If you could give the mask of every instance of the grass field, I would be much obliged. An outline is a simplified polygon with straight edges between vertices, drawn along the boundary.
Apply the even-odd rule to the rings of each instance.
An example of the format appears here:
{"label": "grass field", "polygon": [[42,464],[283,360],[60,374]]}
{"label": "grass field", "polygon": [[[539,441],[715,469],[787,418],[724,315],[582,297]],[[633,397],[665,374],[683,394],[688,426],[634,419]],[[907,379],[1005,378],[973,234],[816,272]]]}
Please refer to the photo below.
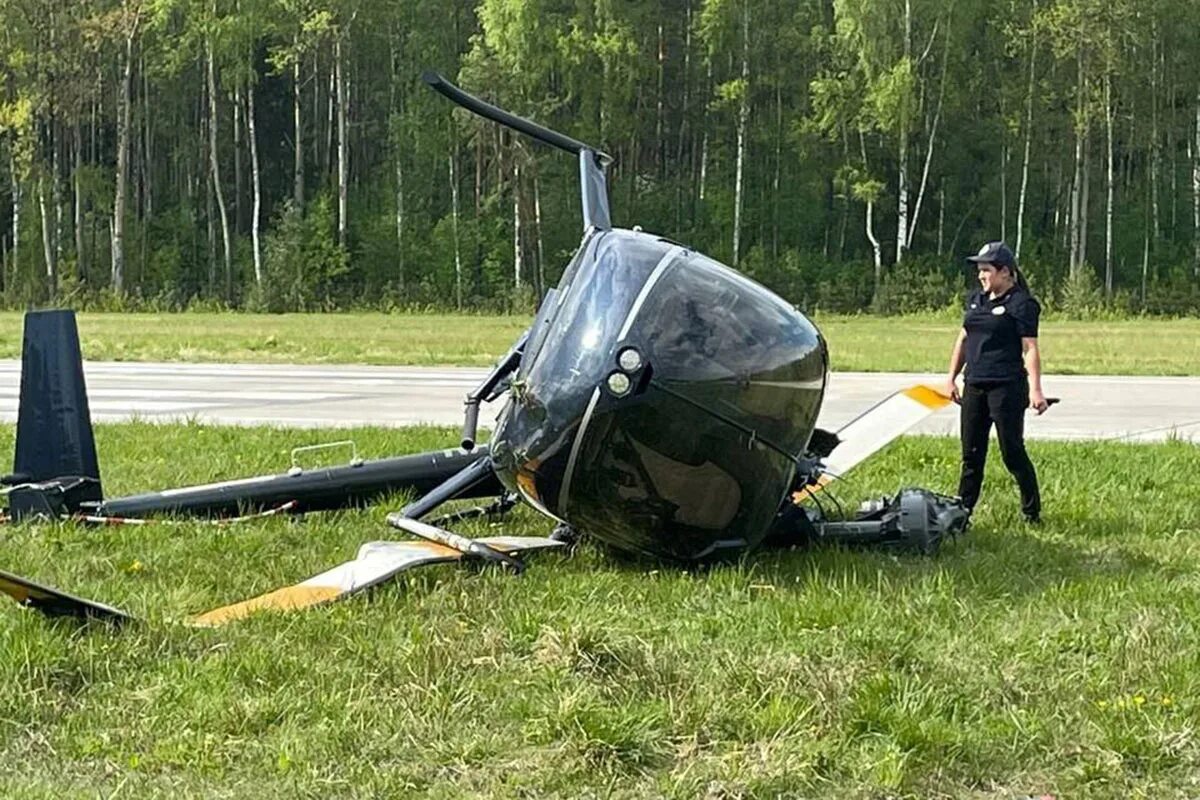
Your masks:
{"label": "grass field", "polygon": [[[326,315],[185,314],[81,314],[80,325],[85,357],[96,360],[402,364],[413,365],[489,365],[503,354],[529,323],[529,318],[508,316],[344,314]],[[1049,319],[1043,323],[1041,339],[1046,371],[1055,374],[1200,375],[1200,319],[1084,322]],[[944,371],[959,320],[946,315],[902,317],[824,316],[815,319],[829,341],[834,370],[877,371]],[[16,358],[20,352],[21,315],[0,312],[0,358]]]}
{"label": "grass field", "polygon": [[[294,581],[350,556],[362,541],[387,537],[382,508],[297,521],[278,518],[232,528],[19,526],[0,539],[0,566],[123,606],[146,620],[121,632],[56,623],[0,603],[0,797],[315,798],[343,797],[1004,798],[1051,792],[1062,798],[1194,797],[1200,794],[1200,651],[1196,646],[1200,608],[1200,448],[1175,442],[1155,446],[1033,443],[1046,495],[1046,524],[1034,530],[1019,523],[1015,489],[994,462],[974,529],[935,558],[843,551],[763,553],[735,565],[696,571],[616,558],[588,544],[571,555],[545,554],[520,579],[489,569],[433,567],[344,603],[293,615],[265,615],[219,630],[190,630],[176,622],[191,613]],[[132,424],[99,427],[99,443],[110,494],[273,470],[285,463],[288,447],[339,434]],[[845,503],[914,482],[945,491],[953,487],[957,447],[952,439],[914,438],[898,441],[838,490]],[[456,432],[414,429],[352,432],[369,456],[444,445]],[[503,529],[537,535],[549,526],[530,512],[518,512]],[[2,428],[0,453],[11,448],[11,428]]]}

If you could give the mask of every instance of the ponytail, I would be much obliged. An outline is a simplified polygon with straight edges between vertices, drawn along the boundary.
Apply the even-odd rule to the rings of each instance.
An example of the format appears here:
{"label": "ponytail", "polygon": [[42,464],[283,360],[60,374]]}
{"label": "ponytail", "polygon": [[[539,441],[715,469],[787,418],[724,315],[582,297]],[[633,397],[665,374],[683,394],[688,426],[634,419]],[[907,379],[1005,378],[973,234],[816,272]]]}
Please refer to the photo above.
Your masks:
{"label": "ponytail", "polygon": [[1015,264],[1013,265],[1006,265],[1013,277],[1014,285],[1032,296],[1027,282],[1022,271],[1021,272]]}

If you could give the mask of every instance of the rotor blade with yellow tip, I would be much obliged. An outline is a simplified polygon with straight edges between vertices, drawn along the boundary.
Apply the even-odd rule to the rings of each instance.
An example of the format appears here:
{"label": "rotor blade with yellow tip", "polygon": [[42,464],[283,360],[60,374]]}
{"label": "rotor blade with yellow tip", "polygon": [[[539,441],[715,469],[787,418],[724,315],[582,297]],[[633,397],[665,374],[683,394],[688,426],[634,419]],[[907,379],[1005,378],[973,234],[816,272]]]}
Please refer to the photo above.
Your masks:
{"label": "rotor blade with yellow tip", "polygon": [[921,421],[949,405],[953,400],[933,387],[918,384],[899,391],[887,397],[836,431],[839,443],[823,461],[823,472],[818,481],[817,489],[841,477]]}
{"label": "rotor blade with yellow tip", "polygon": [[[306,608],[335,600],[362,591],[392,578],[401,572],[422,565],[462,560],[466,556],[457,550],[436,543],[423,541],[373,542],[362,545],[356,558],[292,586],[286,587],[237,603],[212,610],[191,618],[188,623],[195,626],[214,627],[245,618],[261,610],[288,611]],[[561,542],[546,538],[501,536],[479,539],[493,548],[510,555],[563,546]]]}

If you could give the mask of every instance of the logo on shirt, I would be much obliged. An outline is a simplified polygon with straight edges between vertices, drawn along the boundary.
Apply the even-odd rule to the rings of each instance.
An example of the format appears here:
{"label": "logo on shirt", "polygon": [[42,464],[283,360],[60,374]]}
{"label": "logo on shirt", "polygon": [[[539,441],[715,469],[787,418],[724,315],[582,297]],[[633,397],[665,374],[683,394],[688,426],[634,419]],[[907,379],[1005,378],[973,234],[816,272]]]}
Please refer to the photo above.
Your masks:
{"label": "logo on shirt", "polygon": [[996,316],[1003,315],[1006,311],[1006,306],[997,306],[992,309],[991,313]]}

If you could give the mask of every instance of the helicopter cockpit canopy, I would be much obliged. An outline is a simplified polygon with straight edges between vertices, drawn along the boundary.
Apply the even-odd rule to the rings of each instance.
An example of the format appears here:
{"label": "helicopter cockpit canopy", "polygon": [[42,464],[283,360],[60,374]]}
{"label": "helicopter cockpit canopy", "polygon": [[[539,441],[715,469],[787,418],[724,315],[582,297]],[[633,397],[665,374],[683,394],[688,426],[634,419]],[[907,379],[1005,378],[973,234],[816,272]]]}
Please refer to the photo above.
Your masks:
{"label": "helicopter cockpit canopy", "polygon": [[493,458],[502,479],[540,509],[620,548],[688,560],[757,545],[794,482],[797,458],[805,451],[823,397],[827,368],[826,347],[813,325],[799,312],[765,288],[709,258],[663,238],[636,230],[590,230],[556,292],[549,296],[535,320],[517,377],[493,438]]}

